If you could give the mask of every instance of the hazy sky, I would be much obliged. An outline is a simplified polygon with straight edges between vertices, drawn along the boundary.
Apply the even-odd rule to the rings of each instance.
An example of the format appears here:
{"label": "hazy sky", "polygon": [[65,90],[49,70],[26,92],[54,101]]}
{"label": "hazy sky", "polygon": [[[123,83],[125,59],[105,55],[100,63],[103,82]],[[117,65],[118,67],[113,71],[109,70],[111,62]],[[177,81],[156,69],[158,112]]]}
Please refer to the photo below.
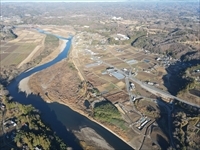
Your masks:
{"label": "hazy sky", "polygon": [[117,1],[128,1],[126,0],[0,0],[2,2],[23,2],[21,1],[26,2],[85,2],[86,1],[91,2],[106,1],[114,2]]}
{"label": "hazy sky", "polygon": [[197,1],[197,2],[200,0],[0,0],[0,2],[116,2],[131,1],[180,1],[184,2],[191,1]]}

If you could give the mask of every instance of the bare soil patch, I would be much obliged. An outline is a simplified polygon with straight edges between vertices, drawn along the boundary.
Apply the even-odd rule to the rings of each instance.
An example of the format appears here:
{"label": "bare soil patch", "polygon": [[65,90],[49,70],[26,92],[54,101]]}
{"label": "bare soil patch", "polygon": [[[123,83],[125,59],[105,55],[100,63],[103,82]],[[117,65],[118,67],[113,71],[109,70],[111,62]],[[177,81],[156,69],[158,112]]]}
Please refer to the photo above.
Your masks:
{"label": "bare soil patch", "polygon": [[7,48],[5,52],[11,52],[18,48],[20,46],[18,45],[14,45],[12,43],[8,49]]}
{"label": "bare soil patch", "polygon": [[82,128],[81,127],[80,132],[75,132],[75,133],[80,140],[84,141],[88,148],[89,145],[90,147],[90,148],[95,145],[96,147],[96,149],[103,150],[113,150],[113,148],[98,134],[92,129],[88,127],[84,127],[86,128]]}
{"label": "bare soil patch", "polygon": [[142,61],[146,56],[147,55],[142,55],[138,57],[135,57],[135,60]]}
{"label": "bare soil patch", "polygon": [[154,75],[150,73],[142,72],[138,72],[138,76],[137,74],[138,79],[144,80],[148,80],[149,79],[150,80],[155,78],[155,75]]}
{"label": "bare soil patch", "polygon": [[128,99],[128,95],[125,93],[121,91],[119,91],[115,93],[109,93],[105,95],[106,98],[113,103],[118,102],[123,102],[123,101]]}

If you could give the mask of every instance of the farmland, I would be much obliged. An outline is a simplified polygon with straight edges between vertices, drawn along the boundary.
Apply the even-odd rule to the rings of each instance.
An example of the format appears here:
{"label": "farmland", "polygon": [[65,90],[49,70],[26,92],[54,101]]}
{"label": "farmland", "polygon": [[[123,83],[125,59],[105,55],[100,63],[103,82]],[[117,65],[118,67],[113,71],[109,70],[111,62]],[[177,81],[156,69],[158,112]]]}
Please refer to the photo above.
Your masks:
{"label": "farmland", "polygon": [[[124,80],[115,78],[114,76],[107,71],[108,64],[116,67],[122,70],[126,69],[132,72],[134,76],[138,78],[139,80],[144,82],[147,81],[151,81],[162,89],[167,89],[163,85],[162,75],[166,74],[165,68],[161,65],[159,63],[156,59],[158,55],[145,50],[135,48],[128,45],[106,45],[106,49],[103,45],[94,46],[91,44],[84,44],[87,40],[86,38],[92,36],[95,41],[99,34],[93,34],[88,32],[77,33],[74,43],[74,49],[76,49],[73,54],[74,60],[76,60],[76,64],[82,73],[86,80],[87,80],[96,87],[97,87],[102,94],[112,102],[120,101],[124,101],[128,99],[127,93]],[[148,96],[152,97],[152,94],[146,92],[142,89],[138,88],[136,83],[137,89],[131,91],[136,94],[140,94],[142,93]],[[120,98],[119,94],[122,94],[121,98]],[[116,100],[117,96],[119,99]]]}
{"label": "farmland", "polygon": [[[35,49],[37,45],[42,45],[45,38],[45,35],[40,34],[36,31],[30,29],[26,29],[18,28],[14,30],[15,34],[19,35],[18,36],[16,39],[2,43],[0,53],[1,66],[17,65],[24,60],[27,56],[31,54],[31,52]],[[38,49],[38,53],[40,50],[42,49]],[[33,55],[32,58],[34,57]]]}
{"label": "farmland", "polygon": [[[199,62],[199,56],[200,52],[199,45],[199,12],[198,3],[188,2],[180,3],[175,0],[168,2],[144,2],[140,3],[133,0],[123,3],[64,3],[42,4],[36,3],[17,5],[10,3],[2,4],[2,14],[0,23],[3,23],[0,37],[2,41],[0,53],[1,57],[1,78],[2,83],[10,81],[14,78],[21,72],[29,68],[43,64],[50,61],[59,54],[61,47],[64,47],[63,41],[49,34],[45,36],[34,31],[32,28],[38,28],[63,37],[73,36],[70,46],[68,57],[62,61],[32,76],[29,81],[30,90],[48,102],[60,102],[70,106],[78,112],[101,123],[122,137],[132,145],[134,149],[198,149],[199,142],[200,125],[199,118],[190,118],[193,117],[199,117],[199,110],[195,107],[199,99],[200,67],[195,67]],[[86,149],[91,149],[92,142],[88,139],[92,138],[90,130],[82,130],[86,125],[77,117],[73,117],[61,109],[56,115],[58,119],[63,116],[69,117],[74,132],[83,145],[85,144]],[[81,121],[81,129],[78,124],[74,126],[73,120]],[[111,101],[106,105],[100,105],[106,101]],[[62,124],[68,124],[68,121],[64,120]],[[182,104],[186,109],[180,108]],[[123,128],[125,124],[127,128]]]}

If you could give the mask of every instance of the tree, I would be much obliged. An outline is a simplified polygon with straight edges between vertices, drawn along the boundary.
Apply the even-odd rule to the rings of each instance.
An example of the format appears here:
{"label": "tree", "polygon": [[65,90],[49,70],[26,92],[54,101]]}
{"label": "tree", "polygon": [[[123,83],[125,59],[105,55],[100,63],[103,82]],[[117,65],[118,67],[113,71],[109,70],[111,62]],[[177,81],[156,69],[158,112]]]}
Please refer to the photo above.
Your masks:
{"label": "tree", "polygon": [[1,94],[5,96],[7,96],[9,93],[9,91],[4,89],[5,90],[1,90]]}

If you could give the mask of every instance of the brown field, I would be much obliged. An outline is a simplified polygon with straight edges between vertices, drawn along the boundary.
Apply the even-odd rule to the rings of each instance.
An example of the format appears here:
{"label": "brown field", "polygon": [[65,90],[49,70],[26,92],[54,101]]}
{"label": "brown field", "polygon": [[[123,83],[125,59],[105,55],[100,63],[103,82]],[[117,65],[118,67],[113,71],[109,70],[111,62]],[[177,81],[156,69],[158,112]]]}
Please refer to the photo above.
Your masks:
{"label": "brown field", "polygon": [[117,102],[122,102],[127,99],[128,99],[128,95],[123,92],[119,91],[112,91],[112,94],[111,92],[105,95],[105,97],[109,100],[114,103]]}
{"label": "brown field", "polygon": [[19,46],[20,45],[11,45],[10,47],[3,51],[7,53],[9,52],[13,52],[12,51],[17,49]]}
{"label": "brown field", "polygon": [[132,55],[133,53],[126,50],[123,52],[127,55]]}
{"label": "brown field", "polygon": [[148,107],[146,106],[150,105],[155,108],[157,112],[161,112],[160,111],[157,106],[157,104],[153,102],[146,99],[141,99],[143,100],[139,100],[139,103],[138,101],[137,107],[142,107],[140,108],[144,107]]}
{"label": "brown field", "polygon": [[116,56],[122,59],[127,59],[131,57],[133,58],[134,55],[132,53],[130,54],[125,53],[125,54],[120,55]]}
{"label": "brown field", "polygon": [[56,34],[66,37],[68,37],[70,34],[73,35],[75,34],[75,31],[73,27],[71,26],[66,26],[68,25],[62,26],[58,26],[54,27],[56,26],[46,25],[47,26],[44,25],[40,27],[38,27],[46,31]]}
{"label": "brown field", "polygon": [[159,57],[155,55],[148,55],[147,59],[150,59],[155,61],[155,58]]}
{"label": "brown field", "polygon": [[[26,30],[18,28],[14,31],[18,36],[19,37],[6,43],[4,41],[4,46],[1,47],[0,55],[1,61],[1,65],[5,65],[6,66],[14,64],[16,65],[18,64],[26,58],[34,49],[39,43],[40,45],[42,41],[45,37],[46,36],[39,33],[36,31],[29,29],[31,30]],[[36,39],[39,42],[35,42]]]}
{"label": "brown field", "polygon": [[148,69],[149,67],[149,65],[147,63],[141,62],[137,64],[137,67],[140,67],[142,69]]}
{"label": "brown field", "polygon": [[10,47],[5,45],[3,47],[1,44],[1,48],[0,51],[3,51],[4,49],[4,51],[8,48]]}
{"label": "brown field", "polygon": [[106,60],[114,57],[113,56],[111,53],[108,53],[106,54],[101,55],[104,56],[100,59],[102,60]]}
{"label": "brown field", "polygon": [[152,75],[154,74],[143,72],[138,72],[137,78],[140,80],[145,81],[146,80],[150,80],[150,81],[156,77],[157,76]]}
{"label": "brown field", "polygon": [[[6,50],[3,54],[5,55],[3,56],[1,52],[1,57],[5,57],[3,58],[5,59],[1,60],[1,64],[4,65],[8,65],[6,66],[14,64],[18,65],[16,64],[18,64],[27,57],[36,46],[35,44],[29,44],[31,45],[24,44],[22,45],[11,45],[11,47]],[[4,54],[6,53],[7,55]]]}
{"label": "brown field", "polygon": [[103,96],[108,95],[106,94],[112,91],[116,91],[117,90],[118,92],[118,89],[114,86],[115,85],[107,82],[105,82],[105,84],[100,85],[102,86],[97,86],[97,88],[100,92],[104,92],[107,91],[107,93],[102,95],[105,95]]}
{"label": "brown field", "polygon": [[100,86],[106,83],[106,81],[93,74],[88,74],[90,75],[86,76],[87,80],[95,86]]}
{"label": "brown field", "polygon": [[144,89],[140,87],[142,86],[137,85],[139,84],[134,83],[135,85],[135,89],[136,89],[134,94],[139,95],[141,95],[145,97],[150,97],[153,95]]}
{"label": "brown field", "polygon": [[128,60],[133,60],[134,58],[134,54],[130,55],[125,58]]}
{"label": "brown field", "polygon": [[150,63],[146,63],[151,67],[155,66],[154,65],[154,63],[152,62],[148,62]]}
{"label": "brown field", "polygon": [[164,74],[166,74],[166,70],[165,69],[161,67],[157,67],[156,70],[163,73]]}
{"label": "brown field", "polygon": [[1,45],[3,45],[7,43],[8,42],[0,41]]}
{"label": "brown field", "polygon": [[93,68],[94,71],[101,70],[101,71],[106,69],[108,67],[106,65],[102,64]]}
{"label": "brown field", "polygon": [[164,75],[162,71],[161,73],[159,70],[158,74],[159,78],[163,76]]}
{"label": "brown field", "polygon": [[[132,121],[135,122],[138,120],[139,120],[140,117],[141,116],[136,113],[130,113],[129,116]],[[130,105],[128,110],[132,110],[132,105],[131,107]],[[126,108],[128,108],[127,105]]]}
{"label": "brown field", "polygon": [[136,58],[141,56],[142,55],[144,54],[140,52],[138,52],[134,54],[133,57]]}
{"label": "brown field", "polygon": [[125,87],[125,83],[121,81],[120,81],[117,83],[115,84],[120,88],[124,88]]}
{"label": "brown field", "polygon": [[146,56],[147,55],[141,55],[138,57],[134,57],[134,59],[138,61],[142,61]]}
{"label": "brown field", "polygon": [[128,52],[130,53],[124,52],[119,53],[122,54],[117,56],[121,58],[134,54],[132,53]]}
{"label": "brown field", "polygon": [[85,65],[91,64],[96,62],[94,62],[94,61],[88,58],[82,58],[84,59],[79,59],[79,62],[81,62]]}
{"label": "brown field", "polygon": [[7,53],[1,53],[0,56],[1,60],[5,59],[9,54]]}
{"label": "brown field", "polygon": [[113,83],[117,83],[119,80],[114,77],[107,74],[105,75],[100,76],[105,80]]}
{"label": "brown field", "polygon": [[98,86],[98,89],[102,89],[102,91],[101,92],[105,90],[105,88],[110,84],[107,82],[105,83],[100,86]]}
{"label": "brown field", "polygon": [[118,56],[126,53],[123,52],[120,52],[116,50],[116,48],[112,49],[109,49],[110,52],[116,56]]}
{"label": "brown field", "polygon": [[122,61],[114,57],[113,57],[109,59],[104,60],[106,61],[104,62],[111,63],[120,62]]}
{"label": "brown field", "polygon": [[98,89],[100,93],[105,92],[105,89],[103,87],[99,86],[95,87]]}
{"label": "brown field", "polygon": [[107,83],[97,77],[89,77],[91,78],[87,78],[88,81],[96,87],[96,86],[100,86],[105,83]]}
{"label": "brown field", "polygon": [[119,61],[110,62],[111,65],[115,66],[119,64],[122,64],[124,62],[122,61],[119,60]]}
{"label": "brown field", "polygon": [[117,64],[116,67],[120,69],[127,68],[127,69],[130,68],[128,64],[126,63],[119,63],[121,64]]}

